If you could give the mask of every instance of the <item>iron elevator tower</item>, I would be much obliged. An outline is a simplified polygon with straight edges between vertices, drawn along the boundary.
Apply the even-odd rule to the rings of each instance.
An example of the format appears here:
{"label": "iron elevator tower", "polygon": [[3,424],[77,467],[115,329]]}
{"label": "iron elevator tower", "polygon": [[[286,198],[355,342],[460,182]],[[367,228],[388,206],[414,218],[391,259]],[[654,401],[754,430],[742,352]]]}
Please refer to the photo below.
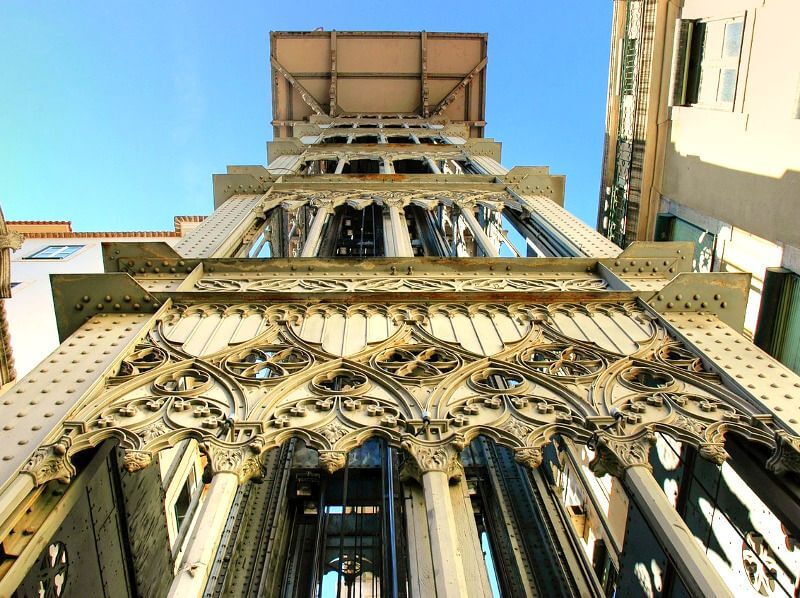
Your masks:
{"label": "iron elevator tower", "polygon": [[[3,396],[4,443],[0,451],[0,594],[66,596],[88,590],[104,596],[594,596],[645,593],[645,580],[654,595],[732,596],[725,570],[692,525],[692,479],[718,477],[731,467],[791,538],[797,536],[796,474],[800,469],[800,378],[740,336],[749,280],[745,273],[691,273],[691,243],[634,243],[623,250],[563,210],[564,178],[543,167],[502,167],[499,142],[483,137],[487,38],[483,34],[314,32],[271,34],[274,139],[268,147],[268,166],[234,166],[214,178],[215,212],[173,249],[162,243],[106,243],[104,274],[53,276],[62,346]],[[759,552],[743,571],[760,571],[767,558]],[[666,466],[670,450],[680,465]]]}

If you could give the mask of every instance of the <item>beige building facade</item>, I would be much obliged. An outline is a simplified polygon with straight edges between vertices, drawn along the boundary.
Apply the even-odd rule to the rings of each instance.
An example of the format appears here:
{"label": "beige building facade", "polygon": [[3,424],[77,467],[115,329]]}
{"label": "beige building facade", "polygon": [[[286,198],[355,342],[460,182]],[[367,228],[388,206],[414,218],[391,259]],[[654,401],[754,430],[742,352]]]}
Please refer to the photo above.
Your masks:
{"label": "beige building facade", "polygon": [[[798,3],[788,0],[714,2],[703,0],[619,0],[615,4],[609,84],[606,145],[598,227],[605,235],[624,245],[634,240],[692,240],[699,243],[695,264],[700,270],[752,272],[753,276],[746,322],[746,333],[794,368],[798,369],[798,320],[795,288],[800,267],[800,239],[796,223],[800,217],[800,73],[796,58],[800,42],[790,29],[800,15]],[[771,313],[781,313],[780,321],[789,321],[789,338],[780,338]],[[765,283],[768,289],[764,322],[758,323]]]}

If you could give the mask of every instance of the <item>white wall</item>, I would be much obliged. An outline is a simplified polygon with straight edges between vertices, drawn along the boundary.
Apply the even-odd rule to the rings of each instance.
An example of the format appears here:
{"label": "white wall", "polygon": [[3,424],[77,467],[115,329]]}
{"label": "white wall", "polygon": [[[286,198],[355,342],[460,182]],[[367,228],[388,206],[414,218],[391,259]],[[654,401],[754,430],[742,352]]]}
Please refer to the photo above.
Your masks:
{"label": "white wall", "polygon": [[[13,288],[11,298],[5,300],[12,349],[18,378],[23,377],[58,346],[58,335],[50,282],[50,273],[103,273],[101,242],[163,241],[172,245],[181,239],[174,237],[160,237],[138,238],[120,238],[64,238],[26,239],[21,249],[13,253],[11,259],[11,282],[19,284]],[[24,259],[47,245],[83,245],[75,254],[63,259]]]}

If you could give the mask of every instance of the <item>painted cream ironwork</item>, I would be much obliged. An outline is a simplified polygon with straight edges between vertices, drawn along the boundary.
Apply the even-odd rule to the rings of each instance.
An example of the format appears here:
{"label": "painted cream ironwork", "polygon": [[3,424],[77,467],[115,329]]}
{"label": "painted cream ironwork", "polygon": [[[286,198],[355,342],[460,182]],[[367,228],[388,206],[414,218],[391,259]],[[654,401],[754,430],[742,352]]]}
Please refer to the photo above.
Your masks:
{"label": "painted cream ironwork", "polygon": [[460,451],[480,433],[516,451],[528,465],[555,433],[598,448],[597,470],[620,476],[628,464],[647,461],[646,444],[657,430],[698,448],[701,455],[716,462],[725,461],[724,436],[733,432],[774,450],[768,464],[775,471],[797,470],[797,441],[769,410],[722,386],[719,377],[702,366],[700,359],[667,332],[653,312],[633,303],[589,303],[585,304],[383,304],[241,305],[206,304],[173,307],[160,313],[146,341],[124,358],[104,384],[72,407],[68,421],[58,426],[22,469],[39,484],[74,473],[70,457],[109,438],[117,438],[126,451],[125,464],[130,471],[147,466],[156,452],[192,436],[210,453],[215,471],[234,471],[243,480],[260,474],[258,455],[294,436],[324,453],[326,469],[334,471],[349,450],[375,435],[395,446],[432,449],[451,445]]}

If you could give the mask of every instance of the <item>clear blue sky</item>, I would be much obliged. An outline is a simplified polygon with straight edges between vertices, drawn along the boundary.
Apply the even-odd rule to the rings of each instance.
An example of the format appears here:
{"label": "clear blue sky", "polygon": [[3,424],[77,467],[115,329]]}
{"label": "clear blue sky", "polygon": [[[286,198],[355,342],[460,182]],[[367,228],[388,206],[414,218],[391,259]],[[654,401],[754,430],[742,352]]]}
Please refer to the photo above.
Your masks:
{"label": "clear blue sky", "polygon": [[271,138],[268,38],[269,30],[391,30],[466,31],[489,32],[487,135],[503,142],[504,165],[549,165],[554,173],[567,174],[567,207],[594,227],[601,164],[612,1],[608,0],[492,2],[304,2],[118,1],[0,1],[0,202],[8,219],[72,219],[75,230],[138,230],[171,229],[174,214],[208,214],[213,206],[211,172],[223,172],[227,164],[265,164],[265,142]]}

